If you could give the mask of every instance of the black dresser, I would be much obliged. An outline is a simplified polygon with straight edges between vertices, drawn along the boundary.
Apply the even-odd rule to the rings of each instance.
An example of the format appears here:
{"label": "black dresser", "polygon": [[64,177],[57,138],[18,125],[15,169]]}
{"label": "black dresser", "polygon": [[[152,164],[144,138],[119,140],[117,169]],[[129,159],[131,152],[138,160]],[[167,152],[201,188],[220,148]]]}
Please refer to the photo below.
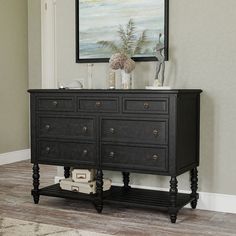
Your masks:
{"label": "black dresser", "polygon": [[[32,193],[35,203],[39,203],[39,196],[42,195],[85,200],[91,201],[100,214],[105,203],[116,203],[131,206],[138,206],[148,208],[166,208],[170,215],[171,222],[176,222],[178,211],[187,204],[191,203],[192,208],[196,208],[198,197],[197,190],[198,182],[197,167],[199,163],[199,140],[200,90],[78,90],[30,90],[31,112],[31,160],[33,164],[33,188]],[[65,178],[70,176],[70,167],[91,168],[97,169],[96,184],[97,194],[89,195],[62,190],[58,184],[39,189],[39,164],[64,166]],[[130,188],[129,184],[130,172],[170,176],[170,188],[168,192]],[[103,170],[110,170],[122,172],[124,185],[122,187],[114,186],[108,191],[103,193]],[[178,193],[177,183],[177,176],[190,170],[191,180],[191,190],[190,194]]]}

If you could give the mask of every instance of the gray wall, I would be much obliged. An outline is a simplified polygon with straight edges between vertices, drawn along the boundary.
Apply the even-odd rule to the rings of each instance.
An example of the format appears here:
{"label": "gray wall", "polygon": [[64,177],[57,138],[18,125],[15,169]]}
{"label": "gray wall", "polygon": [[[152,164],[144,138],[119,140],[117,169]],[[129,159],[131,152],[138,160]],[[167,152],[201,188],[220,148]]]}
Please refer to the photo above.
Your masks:
{"label": "gray wall", "polygon": [[[200,191],[230,194],[236,194],[236,188],[233,188],[236,177],[235,140],[236,127],[235,123],[236,117],[235,103],[236,99],[236,84],[235,80],[236,68],[236,48],[235,44],[236,34],[236,29],[235,25],[236,17],[235,13],[236,5],[236,0],[230,0],[226,1],[218,0],[172,0],[170,4],[170,59],[167,64],[166,79],[167,84],[175,88],[200,88],[204,90],[201,101],[201,153],[200,180],[199,187]],[[80,65],[75,63],[74,6],[74,0],[57,0],[57,56],[58,80],[63,82],[78,78],[87,78],[87,65]],[[154,75],[155,63],[138,63],[135,72],[134,77],[137,88],[142,88],[151,82]],[[132,177],[132,183],[151,186],[168,187],[168,178],[148,175],[140,175],[134,174]],[[107,64],[95,64],[93,70],[93,79],[95,88],[105,87],[108,69]],[[179,178],[179,185],[181,189],[189,189],[189,176],[186,174]],[[121,181],[120,175],[112,172],[106,172],[106,176],[112,177],[115,182]],[[34,22],[40,20],[34,18]]]}
{"label": "gray wall", "polygon": [[28,97],[27,93],[28,83],[28,58],[27,56],[28,52],[27,48],[28,43],[27,36],[27,0],[1,0],[0,15],[0,153],[2,153],[29,148],[28,147],[28,114],[29,116],[28,107]]}
{"label": "gray wall", "polygon": [[41,88],[42,84],[41,77],[42,77],[41,66],[41,17],[41,1],[39,0],[28,0],[28,29],[29,27],[28,36],[29,63],[28,62],[29,68],[29,88]]}

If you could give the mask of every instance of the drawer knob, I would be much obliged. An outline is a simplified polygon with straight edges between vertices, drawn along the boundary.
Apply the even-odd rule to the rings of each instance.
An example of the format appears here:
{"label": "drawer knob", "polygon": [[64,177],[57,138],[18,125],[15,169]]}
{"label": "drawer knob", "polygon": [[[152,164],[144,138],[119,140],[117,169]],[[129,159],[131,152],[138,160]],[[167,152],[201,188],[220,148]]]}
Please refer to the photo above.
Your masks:
{"label": "drawer knob", "polygon": [[114,134],[115,133],[115,129],[114,128],[110,128],[109,130],[111,134]]}
{"label": "drawer knob", "polygon": [[95,104],[96,107],[99,108],[100,108],[102,103],[99,101],[98,100]]}
{"label": "drawer knob", "polygon": [[88,150],[84,149],[86,150],[83,150],[83,155],[87,155],[88,154]]}
{"label": "drawer knob", "polygon": [[48,124],[44,126],[46,127],[45,128],[48,130],[50,129],[50,125]]}
{"label": "drawer knob", "polygon": [[153,155],[153,159],[155,162],[158,158],[159,160],[159,156],[156,154]]}
{"label": "drawer knob", "polygon": [[57,106],[58,104],[58,102],[57,101],[53,101],[53,106]]}
{"label": "drawer knob", "polygon": [[144,109],[149,109],[150,106],[148,102],[145,102],[144,105]]}
{"label": "drawer knob", "polygon": [[49,153],[51,149],[50,147],[46,147],[46,152]]}
{"label": "drawer knob", "polygon": [[87,133],[88,129],[87,125],[86,127],[85,125],[82,129],[82,131],[84,134]]}
{"label": "drawer knob", "polygon": [[114,158],[115,154],[115,153],[111,151],[109,154],[109,158]]}
{"label": "drawer knob", "polygon": [[156,129],[153,130],[153,135],[155,136],[159,136],[159,131]]}

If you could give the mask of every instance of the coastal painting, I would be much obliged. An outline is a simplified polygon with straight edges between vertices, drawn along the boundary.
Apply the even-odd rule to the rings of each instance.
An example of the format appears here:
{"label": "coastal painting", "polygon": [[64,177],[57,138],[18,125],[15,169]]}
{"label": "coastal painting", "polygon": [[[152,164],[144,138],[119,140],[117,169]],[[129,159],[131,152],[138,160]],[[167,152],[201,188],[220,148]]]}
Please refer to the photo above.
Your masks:
{"label": "coastal painting", "polygon": [[106,62],[112,54],[111,50],[102,46],[97,42],[102,41],[112,41],[119,44],[119,36],[117,32],[120,26],[126,26],[131,18],[135,25],[135,32],[138,38],[145,30],[147,42],[142,50],[138,55],[134,55],[134,59],[137,61],[142,61],[155,60],[155,46],[158,42],[160,33],[162,35],[161,39],[167,47],[168,34],[167,30],[168,18],[167,14],[168,12],[168,0],[76,0],[76,56],[77,62]]}

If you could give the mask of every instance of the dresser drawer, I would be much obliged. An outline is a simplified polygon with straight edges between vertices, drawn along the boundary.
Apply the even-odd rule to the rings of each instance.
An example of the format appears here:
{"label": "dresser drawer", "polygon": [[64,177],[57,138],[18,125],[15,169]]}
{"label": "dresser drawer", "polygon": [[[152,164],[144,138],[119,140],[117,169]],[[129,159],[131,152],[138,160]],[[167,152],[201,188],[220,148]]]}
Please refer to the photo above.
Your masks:
{"label": "dresser drawer", "polygon": [[164,114],[168,114],[168,98],[154,98],[150,99],[142,98],[123,98],[123,112],[126,113],[153,113]]}
{"label": "dresser drawer", "polygon": [[62,162],[63,163],[67,163],[71,162],[76,163],[92,164],[96,163],[96,148],[95,144],[81,143],[71,142],[67,142],[49,141],[41,140],[38,144],[38,160],[44,160],[49,162],[51,161],[55,161],[58,163]]}
{"label": "dresser drawer", "polygon": [[167,149],[165,148],[142,147],[132,146],[109,145],[102,145],[102,167],[124,168],[136,170],[140,169],[141,170],[149,170],[168,171],[168,166]]}
{"label": "dresser drawer", "polygon": [[118,112],[118,99],[116,98],[100,98],[99,97],[92,99],[94,98],[89,99],[85,98],[78,98],[78,109],[79,111],[94,112]]}
{"label": "dresser drawer", "polygon": [[168,119],[157,120],[137,119],[132,119],[102,119],[102,141],[106,141],[132,143],[156,144],[163,145],[168,143]]}
{"label": "dresser drawer", "polygon": [[93,118],[68,117],[61,117],[39,116],[39,123],[38,121],[39,127],[39,136],[42,137],[46,137],[67,138],[73,138],[90,139],[94,139],[95,137],[95,123]]}
{"label": "dresser drawer", "polygon": [[36,109],[42,111],[61,111],[70,112],[75,111],[75,101],[73,97],[39,97],[38,96]]}

